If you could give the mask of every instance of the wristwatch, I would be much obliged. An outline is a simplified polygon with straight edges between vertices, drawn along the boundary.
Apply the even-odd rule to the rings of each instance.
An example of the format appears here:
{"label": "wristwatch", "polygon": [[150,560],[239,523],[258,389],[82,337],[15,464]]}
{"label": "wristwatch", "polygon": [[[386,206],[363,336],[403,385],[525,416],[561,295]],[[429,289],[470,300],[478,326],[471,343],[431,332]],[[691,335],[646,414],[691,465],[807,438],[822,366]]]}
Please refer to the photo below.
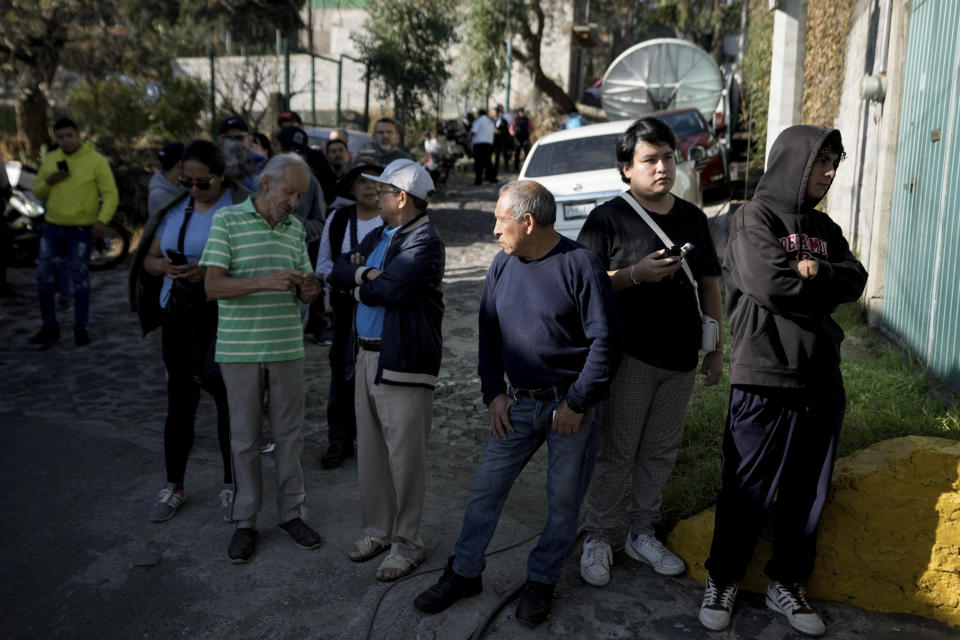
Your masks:
{"label": "wristwatch", "polygon": [[569,409],[573,412],[577,414],[583,414],[585,411],[584,407],[581,406],[574,401],[569,398],[565,398]]}

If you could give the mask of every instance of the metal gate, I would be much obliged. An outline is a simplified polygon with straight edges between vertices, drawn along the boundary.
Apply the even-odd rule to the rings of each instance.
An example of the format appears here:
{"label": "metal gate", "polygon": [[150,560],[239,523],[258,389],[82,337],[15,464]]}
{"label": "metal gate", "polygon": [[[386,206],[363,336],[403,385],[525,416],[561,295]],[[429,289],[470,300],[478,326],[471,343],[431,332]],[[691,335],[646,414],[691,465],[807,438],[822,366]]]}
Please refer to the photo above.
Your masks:
{"label": "metal gate", "polygon": [[916,0],[911,8],[901,116],[881,323],[885,332],[908,348],[929,368],[931,373],[960,391],[960,148],[958,115],[960,98],[960,3],[955,0]]}

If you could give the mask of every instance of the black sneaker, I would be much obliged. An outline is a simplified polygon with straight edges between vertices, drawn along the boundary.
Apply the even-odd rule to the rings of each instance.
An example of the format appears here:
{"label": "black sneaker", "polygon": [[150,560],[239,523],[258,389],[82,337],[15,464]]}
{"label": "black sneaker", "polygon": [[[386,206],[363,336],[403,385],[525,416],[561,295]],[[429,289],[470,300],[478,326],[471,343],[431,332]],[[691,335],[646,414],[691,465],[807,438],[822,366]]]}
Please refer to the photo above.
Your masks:
{"label": "black sneaker", "polygon": [[80,347],[89,345],[90,341],[89,335],[85,329],[74,329],[75,346]]}
{"label": "black sneaker", "polygon": [[311,550],[320,547],[322,543],[322,537],[307,525],[301,518],[297,517],[287,522],[280,524],[279,527],[292,537],[296,545],[300,548],[306,550]]}
{"label": "black sneaker", "polygon": [[515,614],[517,619],[533,628],[545,621],[551,610],[555,584],[548,584],[527,580],[517,605]]}
{"label": "black sneaker", "polygon": [[240,564],[248,562],[254,554],[256,546],[257,534],[257,530],[250,528],[238,528],[233,535],[228,550],[229,559],[236,564]]}
{"label": "black sneaker", "polygon": [[328,446],[327,451],[321,459],[321,466],[325,469],[332,469],[341,466],[346,459],[353,456],[354,452],[353,448],[347,448],[339,444],[335,443]]}
{"label": "black sneaker", "polygon": [[437,583],[416,597],[414,605],[417,609],[425,613],[438,613],[446,609],[460,599],[477,595],[482,592],[482,580],[481,576],[471,578],[459,575],[453,569],[454,555],[450,557],[442,575]]}
{"label": "black sneaker", "polygon": [[28,341],[30,345],[36,345],[43,346],[60,343],[60,330],[58,326],[47,325],[43,325],[37,334],[32,337]]}

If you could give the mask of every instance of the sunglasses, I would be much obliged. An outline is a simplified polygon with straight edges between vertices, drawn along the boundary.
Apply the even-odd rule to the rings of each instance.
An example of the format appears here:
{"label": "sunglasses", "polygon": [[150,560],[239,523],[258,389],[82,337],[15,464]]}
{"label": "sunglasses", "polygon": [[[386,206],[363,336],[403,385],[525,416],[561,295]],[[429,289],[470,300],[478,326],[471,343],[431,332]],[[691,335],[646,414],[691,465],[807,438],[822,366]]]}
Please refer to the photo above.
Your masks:
{"label": "sunglasses", "polygon": [[203,180],[204,181],[188,179],[181,177],[179,180],[179,185],[186,189],[195,188],[202,191],[211,188],[217,177],[213,177]]}

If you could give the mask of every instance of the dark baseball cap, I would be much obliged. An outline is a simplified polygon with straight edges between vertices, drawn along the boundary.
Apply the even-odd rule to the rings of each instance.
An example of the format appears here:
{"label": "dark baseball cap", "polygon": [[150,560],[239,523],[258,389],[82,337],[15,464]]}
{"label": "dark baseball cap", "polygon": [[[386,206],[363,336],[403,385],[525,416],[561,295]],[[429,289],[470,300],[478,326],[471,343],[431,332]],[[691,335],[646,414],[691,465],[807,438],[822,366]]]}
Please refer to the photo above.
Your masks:
{"label": "dark baseball cap", "polygon": [[237,129],[245,132],[249,132],[249,128],[246,122],[241,118],[237,116],[231,116],[223,121],[220,125],[218,133],[223,134],[232,129]]}
{"label": "dark baseball cap", "polygon": [[165,145],[158,153],[163,171],[167,171],[180,162],[181,157],[184,149],[184,144],[177,142],[172,142]]}
{"label": "dark baseball cap", "polygon": [[293,151],[303,155],[309,147],[309,139],[306,133],[298,127],[290,125],[282,128],[276,138],[283,152]]}
{"label": "dark baseball cap", "polygon": [[303,124],[300,116],[297,112],[293,111],[284,111],[279,113],[277,123],[278,121],[278,125],[284,122],[294,122],[301,125]]}

